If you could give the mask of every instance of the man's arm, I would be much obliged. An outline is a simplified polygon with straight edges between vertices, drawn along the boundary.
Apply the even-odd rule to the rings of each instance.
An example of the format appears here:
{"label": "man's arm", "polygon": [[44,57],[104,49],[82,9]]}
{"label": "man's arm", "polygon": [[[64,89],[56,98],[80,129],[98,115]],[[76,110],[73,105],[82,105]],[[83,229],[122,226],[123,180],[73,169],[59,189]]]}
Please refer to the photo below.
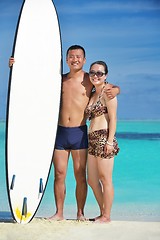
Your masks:
{"label": "man's arm", "polygon": [[118,86],[116,86],[112,84],[107,84],[105,88],[105,92],[108,98],[112,99],[113,98],[119,94],[120,94],[120,87]]}

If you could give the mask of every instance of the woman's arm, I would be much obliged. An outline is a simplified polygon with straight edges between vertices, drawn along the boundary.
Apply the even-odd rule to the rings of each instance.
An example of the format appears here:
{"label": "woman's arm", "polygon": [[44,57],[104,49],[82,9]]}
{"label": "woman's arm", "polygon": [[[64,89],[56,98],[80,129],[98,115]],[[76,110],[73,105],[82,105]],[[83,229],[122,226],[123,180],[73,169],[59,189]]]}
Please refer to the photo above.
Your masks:
{"label": "woman's arm", "polygon": [[105,146],[107,153],[111,152],[113,149],[113,141],[115,134],[116,130],[117,116],[117,98],[115,97],[112,99],[108,99],[106,96],[105,98],[106,104],[108,111],[109,122],[108,125],[109,129],[109,133],[107,141],[107,144]]}
{"label": "woman's arm", "polygon": [[106,102],[107,107],[108,111],[109,121],[109,132],[108,141],[111,143],[113,143],[113,139],[116,131],[117,113],[117,99],[116,97]]}

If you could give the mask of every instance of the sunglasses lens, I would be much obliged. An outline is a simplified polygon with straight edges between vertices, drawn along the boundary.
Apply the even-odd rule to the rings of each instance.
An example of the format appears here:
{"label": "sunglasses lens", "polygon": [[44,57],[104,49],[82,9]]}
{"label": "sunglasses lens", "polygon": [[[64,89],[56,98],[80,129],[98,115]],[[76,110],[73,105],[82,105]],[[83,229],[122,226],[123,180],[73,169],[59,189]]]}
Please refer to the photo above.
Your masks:
{"label": "sunglasses lens", "polygon": [[93,77],[96,75],[97,77],[101,77],[106,73],[104,73],[100,71],[96,72],[94,71],[90,71],[89,74],[92,78]]}
{"label": "sunglasses lens", "polygon": [[92,71],[90,71],[89,74],[91,77],[95,76],[96,72]]}
{"label": "sunglasses lens", "polygon": [[102,77],[104,73],[102,72],[98,72],[96,73],[97,77]]}

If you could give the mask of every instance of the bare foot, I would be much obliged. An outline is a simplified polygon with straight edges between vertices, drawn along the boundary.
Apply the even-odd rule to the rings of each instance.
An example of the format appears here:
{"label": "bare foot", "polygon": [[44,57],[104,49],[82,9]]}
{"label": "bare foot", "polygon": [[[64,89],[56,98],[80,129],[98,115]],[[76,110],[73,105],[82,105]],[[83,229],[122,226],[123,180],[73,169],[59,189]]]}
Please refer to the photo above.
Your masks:
{"label": "bare foot", "polygon": [[94,221],[96,221],[103,216],[101,215],[96,217],[95,216]]}
{"label": "bare foot", "polygon": [[57,214],[56,214],[48,218],[47,219],[47,220],[56,221],[60,221],[64,220],[64,217]]}
{"label": "bare foot", "polygon": [[95,218],[95,223],[110,223],[111,221],[109,217],[108,218],[103,216],[102,216]]}
{"label": "bare foot", "polygon": [[77,215],[77,220],[80,221],[87,221],[87,220],[83,214],[79,215]]}

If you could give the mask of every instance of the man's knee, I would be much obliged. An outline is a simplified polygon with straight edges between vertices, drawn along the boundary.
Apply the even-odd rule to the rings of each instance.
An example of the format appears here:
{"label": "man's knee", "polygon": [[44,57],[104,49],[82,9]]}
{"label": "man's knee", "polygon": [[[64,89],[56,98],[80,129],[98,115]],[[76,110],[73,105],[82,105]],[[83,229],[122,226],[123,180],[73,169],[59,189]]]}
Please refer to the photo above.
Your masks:
{"label": "man's knee", "polygon": [[55,181],[65,181],[66,175],[65,171],[57,169],[55,169],[55,175],[54,173],[55,177]]}

